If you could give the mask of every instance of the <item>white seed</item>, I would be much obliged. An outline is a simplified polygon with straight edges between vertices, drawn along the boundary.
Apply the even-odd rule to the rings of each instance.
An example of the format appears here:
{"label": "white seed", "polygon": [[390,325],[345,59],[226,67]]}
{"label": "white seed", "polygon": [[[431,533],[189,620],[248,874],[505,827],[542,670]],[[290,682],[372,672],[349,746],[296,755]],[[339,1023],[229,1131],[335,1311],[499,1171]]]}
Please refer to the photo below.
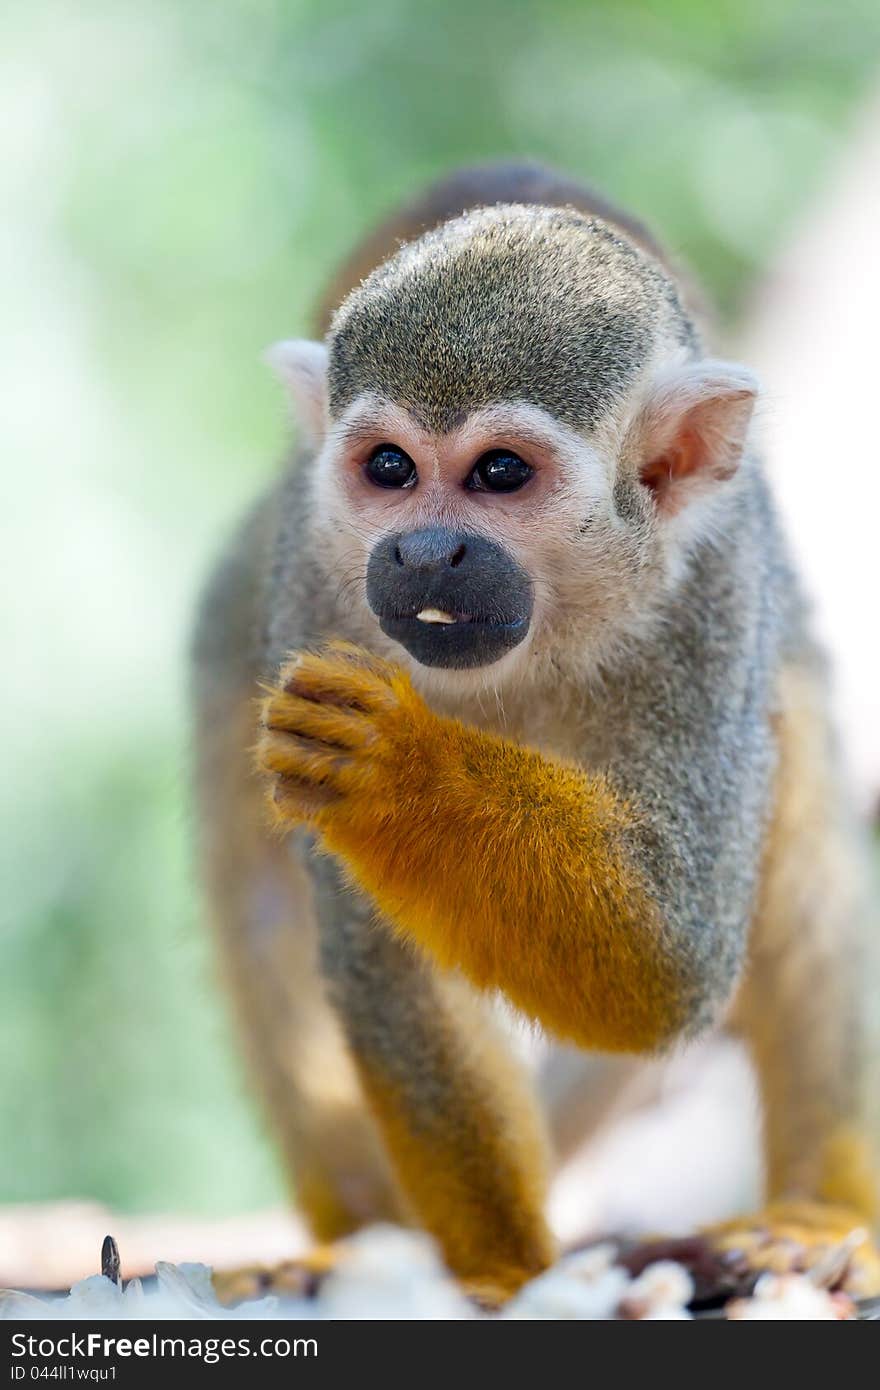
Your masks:
{"label": "white seed", "polygon": [[435,608],[425,608],[416,615],[418,620],[426,623],[441,624],[452,624],[456,621],[453,616],[446,612]]}

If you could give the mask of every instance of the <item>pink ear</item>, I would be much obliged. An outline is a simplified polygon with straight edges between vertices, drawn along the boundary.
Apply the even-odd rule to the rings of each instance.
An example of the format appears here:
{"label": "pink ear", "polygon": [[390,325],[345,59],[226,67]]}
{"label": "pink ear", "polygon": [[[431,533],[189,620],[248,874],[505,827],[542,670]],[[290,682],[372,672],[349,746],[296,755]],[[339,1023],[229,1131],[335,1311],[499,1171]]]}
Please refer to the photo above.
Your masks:
{"label": "pink ear", "polygon": [[263,356],[285,386],[293,402],[297,418],[313,444],[320,443],[326,430],[327,416],[327,389],[326,384],[327,350],[323,343],[306,340],[288,340],[273,344]]}
{"label": "pink ear", "polygon": [[639,447],[641,481],[654,492],[660,509],[670,515],[680,510],[697,492],[733,476],[739,464],[757,394],[757,381],[744,366],[706,359],[678,369],[657,379],[641,412]]}

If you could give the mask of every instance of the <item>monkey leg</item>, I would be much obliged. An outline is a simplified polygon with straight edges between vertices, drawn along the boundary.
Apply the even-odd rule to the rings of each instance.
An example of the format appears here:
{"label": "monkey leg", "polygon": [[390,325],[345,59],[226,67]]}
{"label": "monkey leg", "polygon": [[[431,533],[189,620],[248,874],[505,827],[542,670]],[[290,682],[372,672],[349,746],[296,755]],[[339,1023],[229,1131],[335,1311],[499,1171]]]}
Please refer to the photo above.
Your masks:
{"label": "monkey leg", "polygon": [[403,1219],[392,1176],[366,1105],[341,1031],[327,999],[318,966],[311,879],[290,846],[265,832],[261,790],[250,768],[249,745],[253,744],[255,708],[252,698],[235,709],[209,710],[197,735],[202,872],[225,981],[233,1001],[250,1068],[283,1159],[295,1201],[319,1241],[332,1241],[372,1221]]}
{"label": "monkey leg", "polygon": [[322,959],[332,998],[344,1026],[359,1077],[413,1219],[436,1238],[451,1269],[476,1294],[492,1301],[506,1296],[549,1264],[554,1250],[543,1214],[546,1169],[545,1136],[526,1081],[479,1000],[462,980],[441,974],[373,917],[370,903],[342,887],[337,863],[326,858],[316,862]]}
{"label": "monkey leg", "polygon": [[743,1032],[755,1064],[763,1106],[768,1207],[758,1217],[726,1223],[716,1229],[717,1242],[727,1251],[738,1251],[756,1268],[786,1269],[820,1264],[849,1237],[853,1243],[845,1285],[856,1293],[880,1293],[880,1256],[869,1235],[878,1220],[876,1132],[872,1119],[861,1003],[870,992],[871,962],[860,953],[863,871],[858,836],[841,815],[818,693],[805,676],[789,675],[784,681],[775,812],[768,840],[749,969],[734,1008],[733,1023]]}
{"label": "monkey leg", "polygon": [[[275,542],[279,501],[271,493],[245,522],[204,591],[192,647],[194,769],[200,866],[223,976],[237,1015],[252,1078],[280,1150],[294,1200],[317,1238],[328,1243],[373,1221],[404,1219],[394,1179],[366,1104],[341,1030],[326,997],[319,966],[311,879],[290,846],[267,831],[261,784],[254,774],[252,751],[257,732],[264,573]],[[226,1273],[215,1281],[232,1297],[257,1293],[268,1282],[283,1282],[258,1269]]]}

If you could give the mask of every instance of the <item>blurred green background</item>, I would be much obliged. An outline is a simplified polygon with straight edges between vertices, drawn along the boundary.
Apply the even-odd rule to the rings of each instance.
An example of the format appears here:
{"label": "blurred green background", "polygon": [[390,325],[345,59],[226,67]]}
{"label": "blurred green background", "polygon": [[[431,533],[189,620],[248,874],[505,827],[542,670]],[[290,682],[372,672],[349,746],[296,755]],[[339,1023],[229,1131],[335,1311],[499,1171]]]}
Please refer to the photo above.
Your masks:
{"label": "blurred green background", "polygon": [[310,307],[335,263],[374,218],[429,177],[457,163],[506,153],[540,156],[585,177],[647,219],[705,281],[731,322],[761,270],[817,195],[880,61],[880,9],[875,0],[684,0],[663,4],[486,0],[441,4],[399,0],[259,0],[20,3],[4,7],[0,89],[2,166],[9,202],[2,221],[4,549],[3,652],[4,809],[0,843],[0,1202],[89,1195],[128,1209],[241,1210],[278,1198],[282,1188],[234,1056],[199,919],[188,826],[185,643],[195,590],[212,552],[242,506],[277,465],[286,433],[281,398],[257,359],[268,341],[308,329]]}

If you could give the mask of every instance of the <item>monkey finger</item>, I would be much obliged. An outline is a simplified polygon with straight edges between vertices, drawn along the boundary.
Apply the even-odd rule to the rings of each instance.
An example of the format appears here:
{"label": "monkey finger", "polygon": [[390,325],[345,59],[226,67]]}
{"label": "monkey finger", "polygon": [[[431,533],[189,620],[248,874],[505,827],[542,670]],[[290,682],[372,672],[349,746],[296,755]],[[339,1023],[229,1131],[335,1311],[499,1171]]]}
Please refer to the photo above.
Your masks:
{"label": "monkey finger", "polygon": [[344,706],[317,704],[313,701],[285,692],[276,692],[263,702],[262,723],[266,729],[299,734],[335,749],[348,750],[361,749],[374,740],[376,735],[369,718]]}
{"label": "monkey finger", "polygon": [[273,815],[281,821],[313,820],[338,799],[339,793],[330,787],[294,777],[278,776],[273,781],[270,792],[270,802]]}
{"label": "monkey finger", "polygon": [[368,667],[339,654],[323,655],[305,652],[301,654],[285,665],[281,673],[281,684],[286,693],[315,703],[347,708],[367,714],[380,714],[394,708],[396,700],[391,687]]}
{"label": "monkey finger", "polygon": [[340,639],[333,639],[325,646],[327,654],[341,659],[350,665],[368,670],[378,679],[390,686],[395,676],[399,674],[401,668],[393,663],[353,643]]}
{"label": "monkey finger", "polygon": [[339,776],[351,761],[345,752],[297,734],[267,730],[261,738],[257,747],[257,763],[263,771],[331,786],[338,785]]}

